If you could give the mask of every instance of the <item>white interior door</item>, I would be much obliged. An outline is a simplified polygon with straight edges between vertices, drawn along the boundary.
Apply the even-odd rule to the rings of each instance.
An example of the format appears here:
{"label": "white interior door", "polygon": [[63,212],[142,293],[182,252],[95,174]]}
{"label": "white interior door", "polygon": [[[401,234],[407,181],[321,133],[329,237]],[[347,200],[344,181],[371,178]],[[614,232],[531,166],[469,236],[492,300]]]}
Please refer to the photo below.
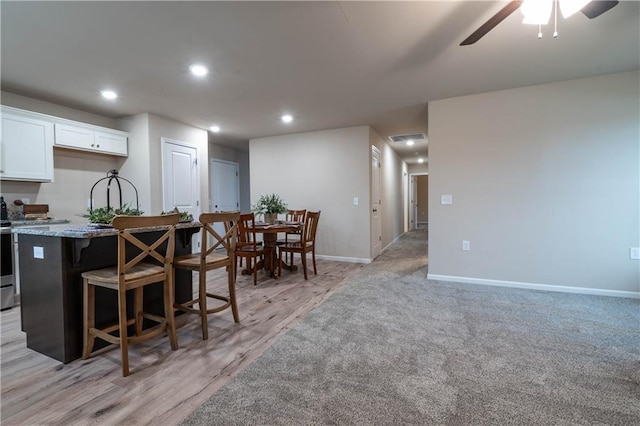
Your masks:
{"label": "white interior door", "polygon": [[[198,154],[197,148],[184,142],[177,141],[165,138],[162,138],[163,170],[163,211],[169,211],[177,207],[182,212],[190,212],[197,221],[199,214],[199,186]],[[193,249],[199,249],[200,243],[196,233],[192,241],[193,245]]]}
{"label": "white interior door", "polygon": [[[215,159],[211,159],[211,165],[210,182],[212,206],[212,211],[234,211],[239,210],[239,163]],[[224,230],[222,224],[217,224],[213,227],[218,232],[223,234]]]}
{"label": "white interior door", "polygon": [[213,211],[232,211],[239,210],[239,167],[238,163],[221,160],[211,159],[211,178],[210,187],[212,192],[211,195]]}
{"label": "white interior door", "polygon": [[371,183],[372,187],[371,196],[372,211],[371,214],[371,245],[372,259],[374,259],[381,253],[381,227],[380,206],[381,202],[380,189],[380,171],[381,167],[380,162],[380,151],[374,146],[372,146]]}

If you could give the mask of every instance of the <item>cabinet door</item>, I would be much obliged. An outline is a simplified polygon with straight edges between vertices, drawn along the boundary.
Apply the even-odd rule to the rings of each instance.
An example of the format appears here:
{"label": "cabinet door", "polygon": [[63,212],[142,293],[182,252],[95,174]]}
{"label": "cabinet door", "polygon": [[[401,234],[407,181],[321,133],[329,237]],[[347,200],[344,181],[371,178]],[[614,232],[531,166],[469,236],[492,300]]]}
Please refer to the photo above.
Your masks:
{"label": "cabinet door", "polygon": [[95,139],[96,149],[101,152],[108,153],[116,155],[127,156],[127,137],[119,134],[100,131],[95,131]]}
{"label": "cabinet door", "polygon": [[2,113],[2,138],[0,142],[0,178],[9,180],[49,182],[53,181],[53,151],[54,129],[53,123],[30,117],[26,115]]}
{"label": "cabinet door", "polygon": [[94,150],[95,145],[94,138],[94,130],[84,127],[55,123],[55,146],[59,146],[71,148],[90,150]]}

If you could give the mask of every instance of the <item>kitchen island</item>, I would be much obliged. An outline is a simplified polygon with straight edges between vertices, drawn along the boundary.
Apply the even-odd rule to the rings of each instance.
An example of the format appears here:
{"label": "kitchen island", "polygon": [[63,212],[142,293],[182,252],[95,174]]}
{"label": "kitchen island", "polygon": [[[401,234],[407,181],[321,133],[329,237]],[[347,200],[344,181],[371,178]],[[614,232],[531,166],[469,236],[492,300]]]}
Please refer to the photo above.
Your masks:
{"label": "kitchen island", "polygon": [[[117,265],[117,231],[110,228],[99,228],[66,224],[60,225],[15,228],[11,231],[19,238],[19,268],[21,283],[21,311],[22,329],[26,333],[27,347],[64,363],[77,359],[81,356],[83,342],[82,305],[83,301],[82,272]],[[112,291],[102,288],[96,288],[96,325],[100,326],[117,322],[117,295]],[[201,226],[197,221],[177,224],[175,248],[175,255],[191,253],[191,237]],[[158,283],[144,288],[144,307],[147,312],[163,315],[162,284]],[[191,272],[178,270],[175,276],[175,302],[181,303],[192,299],[192,281]],[[156,239],[161,230],[152,228],[140,229],[139,237],[144,241]],[[128,298],[128,306],[132,305]]]}

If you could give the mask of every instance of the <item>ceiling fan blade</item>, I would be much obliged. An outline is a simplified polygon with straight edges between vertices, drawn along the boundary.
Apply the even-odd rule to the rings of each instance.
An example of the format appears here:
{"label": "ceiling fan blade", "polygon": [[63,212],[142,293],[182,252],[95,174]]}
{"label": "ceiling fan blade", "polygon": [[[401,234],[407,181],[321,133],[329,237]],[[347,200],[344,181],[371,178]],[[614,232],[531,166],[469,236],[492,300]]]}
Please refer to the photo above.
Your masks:
{"label": "ceiling fan blade", "polygon": [[581,10],[584,15],[591,19],[595,18],[617,5],[620,1],[602,1],[598,0],[596,1],[592,1],[582,8]]}
{"label": "ceiling fan blade", "polygon": [[462,42],[460,46],[470,45],[476,42],[485,35],[496,26],[520,7],[522,1],[516,0],[509,3],[497,13],[493,16]]}

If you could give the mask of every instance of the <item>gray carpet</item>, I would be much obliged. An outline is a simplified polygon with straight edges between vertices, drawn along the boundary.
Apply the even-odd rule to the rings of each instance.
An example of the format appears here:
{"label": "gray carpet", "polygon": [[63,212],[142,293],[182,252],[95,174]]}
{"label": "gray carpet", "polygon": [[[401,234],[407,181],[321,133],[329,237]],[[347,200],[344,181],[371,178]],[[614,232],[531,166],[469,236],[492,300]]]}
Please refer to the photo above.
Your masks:
{"label": "gray carpet", "polygon": [[426,279],[426,231],[415,231],[408,233],[359,274],[348,279],[343,287],[280,339],[274,345],[184,421],[183,425],[311,425],[315,424],[360,425],[418,424],[475,425],[585,425],[589,424],[640,425],[640,304],[638,300],[438,282]]}

